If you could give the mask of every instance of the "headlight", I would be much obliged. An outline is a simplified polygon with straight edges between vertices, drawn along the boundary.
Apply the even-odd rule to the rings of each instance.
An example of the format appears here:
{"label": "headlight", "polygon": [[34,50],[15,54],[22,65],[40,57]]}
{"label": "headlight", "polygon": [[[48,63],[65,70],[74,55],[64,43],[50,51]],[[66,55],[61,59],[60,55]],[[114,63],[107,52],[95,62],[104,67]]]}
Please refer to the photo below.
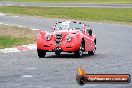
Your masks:
{"label": "headlight", "polygon": [[71,41],[72,37],[69,35],[66,36],[66,41],[69,42]]}
{"label": "headlight", "polygon": [[51,35],[50,34],[46,34],[45,36],[45,40],[49,41],[51,39]]}

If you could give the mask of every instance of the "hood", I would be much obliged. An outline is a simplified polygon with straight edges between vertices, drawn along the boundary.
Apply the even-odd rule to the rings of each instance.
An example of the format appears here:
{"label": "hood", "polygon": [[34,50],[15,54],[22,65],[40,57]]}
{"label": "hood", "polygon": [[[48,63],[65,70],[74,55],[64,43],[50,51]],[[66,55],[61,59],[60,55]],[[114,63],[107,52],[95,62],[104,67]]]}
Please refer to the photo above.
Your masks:
{"label": "hood", "polygon": [[69,35],[76,34],[79,32],[75,30],[57,30],[56,32],[56,29],[53,33],[53,35],[59,34],[63,34],[61,35],[63,36]]}
{"label": "hood", "polygon": [[64,40],[66,40],[68,34],[69,35],[72,37],[73,37],[77,36],[75,35],[78,34],[76,30],[60,30],[56,31],[56,29],[53,33],[54,37],[55,35],[55,41],[56,39],[57,43],[55,43],[59,45],[60,42]]}

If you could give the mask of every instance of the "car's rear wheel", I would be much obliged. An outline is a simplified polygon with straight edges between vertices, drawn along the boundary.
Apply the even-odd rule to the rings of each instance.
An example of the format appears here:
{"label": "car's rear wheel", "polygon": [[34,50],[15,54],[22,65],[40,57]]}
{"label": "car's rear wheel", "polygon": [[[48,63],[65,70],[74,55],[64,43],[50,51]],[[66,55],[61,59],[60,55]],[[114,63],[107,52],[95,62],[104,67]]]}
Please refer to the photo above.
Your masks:
{"label": "car's rear wheel", "polygon": [[90,55],[94,55],[96,50],[96,41],[95,39],[94,44],[95,45],[93,51],[88,51],[89,56]]}
{"label": "car's rear wheel", "polygon": [[58,56],[60,56],[60,53],[62,52],[57,51],[54,53]]}
{"label": "car's rear wheel", "polygon": [[79,50],[75,52],[74,53],[75,57],[80,58],[81,58],[83,54],[84,48],[83,44],[81,42]]}
{"label": "car's rear wheel", "polygon": [[37,49],[37,51],[39,58],[41,58],[45,57],[46,53],[46,51]]}
{"label": "car's rear wheel", "polygon": [[91,51],[88,51],[89,56],[90,55],[94,55],[95,54],[95,50]]}

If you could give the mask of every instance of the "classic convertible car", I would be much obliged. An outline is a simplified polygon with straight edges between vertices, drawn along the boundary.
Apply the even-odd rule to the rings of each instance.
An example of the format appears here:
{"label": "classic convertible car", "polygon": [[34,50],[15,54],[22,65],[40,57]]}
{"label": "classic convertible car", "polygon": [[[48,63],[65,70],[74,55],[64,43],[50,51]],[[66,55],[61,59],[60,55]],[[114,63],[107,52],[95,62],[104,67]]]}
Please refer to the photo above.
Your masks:
{"label": "classic convertible car", "polygon": [[96,48],[96,39],[95,35],[92,34],[92,30],[88,27],[90,26],[85,24],[84,23],[72,21],[67,21],[63,22],[58,22],[51,28],[53,29],[52,33],[44,31],[40,31],[38,35],[37,44],[37,51],[38,55],[40,58],[45,57],[47,51],[48,52],[55,52],[56,55],[60,55],[62,51],[63,52],[74,53],[75,57],[82,57],[83,53],[84,52],[88,52],[89,55],[94,55]]}

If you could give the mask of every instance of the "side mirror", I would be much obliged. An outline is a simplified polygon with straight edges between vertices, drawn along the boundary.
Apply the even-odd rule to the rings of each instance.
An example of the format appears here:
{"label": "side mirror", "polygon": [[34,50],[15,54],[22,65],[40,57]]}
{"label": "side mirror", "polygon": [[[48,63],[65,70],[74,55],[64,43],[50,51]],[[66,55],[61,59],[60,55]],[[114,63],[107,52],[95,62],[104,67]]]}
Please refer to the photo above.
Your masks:
{"label": "side mirror", "polygon": [[93,30],[89,29],[89,35],[92,35],[92,31]]}

